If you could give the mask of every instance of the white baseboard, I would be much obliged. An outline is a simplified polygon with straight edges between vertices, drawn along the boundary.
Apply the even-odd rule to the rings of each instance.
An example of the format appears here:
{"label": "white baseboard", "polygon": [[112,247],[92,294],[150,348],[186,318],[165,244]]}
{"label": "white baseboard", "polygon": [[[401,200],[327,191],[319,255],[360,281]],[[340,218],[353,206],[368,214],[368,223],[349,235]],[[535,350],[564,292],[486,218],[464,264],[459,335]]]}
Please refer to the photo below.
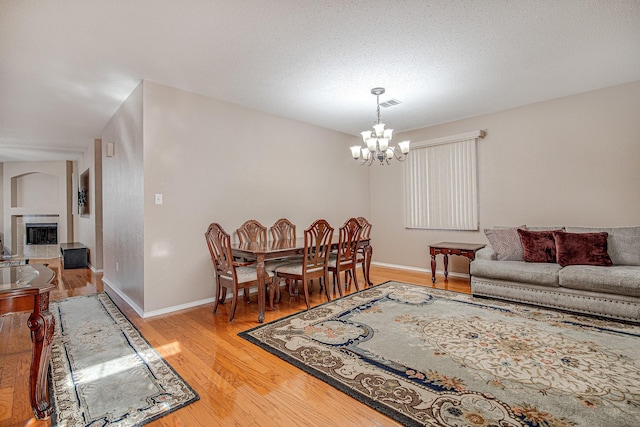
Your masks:
{"label": "white baseboard", "polygon": [[120,290],[111,284],[108,279],[102,278],[103,282],[108,289],[120,297],[142,318],[147,318],[190,308],[215,302],[215,297],[205,299],[183,304],[146,312],[142,309]]}
{"label": "white baseboard", "polygon": [[[372,262],[372,265],[409,271],[424,272],[431,276],[431,269],[416,267],[393,264],[376,262]],[[469,274],[448,271],[448,275],[450,276],[464,278],[469,278]],[[436,270],[436,274],[444,276],[444,270]]]}

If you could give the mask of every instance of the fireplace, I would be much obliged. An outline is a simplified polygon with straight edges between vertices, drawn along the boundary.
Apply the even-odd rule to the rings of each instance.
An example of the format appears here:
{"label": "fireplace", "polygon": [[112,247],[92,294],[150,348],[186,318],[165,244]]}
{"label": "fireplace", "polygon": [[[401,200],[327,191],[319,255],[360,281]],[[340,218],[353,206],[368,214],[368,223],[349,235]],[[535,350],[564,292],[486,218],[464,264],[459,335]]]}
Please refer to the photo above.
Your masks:
{"label": "fireplace", "polygon": [[26,245],[53,245],[57,244],[57,235],[58,223],[25,223],[26,233]]}

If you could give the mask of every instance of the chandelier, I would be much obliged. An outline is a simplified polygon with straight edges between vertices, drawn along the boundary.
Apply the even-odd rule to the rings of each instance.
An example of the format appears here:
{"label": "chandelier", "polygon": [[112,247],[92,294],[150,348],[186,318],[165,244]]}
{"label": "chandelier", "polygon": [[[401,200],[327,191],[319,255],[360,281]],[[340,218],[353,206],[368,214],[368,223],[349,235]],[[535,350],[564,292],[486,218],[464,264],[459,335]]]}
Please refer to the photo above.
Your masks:
{"label": "chandelier", "polygon": [[374,159],[378,160],[382,166],[386,161],[386,164],[390,164],[390,160],[395,158],[400,161],[404,161],[410,149],[410,140],[399,142],[397,148],[389,145],[392,138],[393,129],[385,129],[385,124],[380,122],[380,109],[379,96],[385,93],[385,89],[380,87],[371,89],[371,93],[376,96],[377,102],[377,122],[373,127],[373,131],[369,130],[361,132],[362,138],[366,146],[355,145],[350,147],[354,160],[360,165],[365,165],[370,166]]}

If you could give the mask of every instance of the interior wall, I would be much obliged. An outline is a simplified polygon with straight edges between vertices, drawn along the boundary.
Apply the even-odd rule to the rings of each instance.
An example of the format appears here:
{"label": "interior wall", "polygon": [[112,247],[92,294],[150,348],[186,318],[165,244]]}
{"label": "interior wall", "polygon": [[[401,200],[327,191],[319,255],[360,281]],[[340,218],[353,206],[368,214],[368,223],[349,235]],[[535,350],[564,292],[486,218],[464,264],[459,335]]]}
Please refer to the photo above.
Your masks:
{"label": "interior wall", "polygon": [[74,188],[78,188],[81,175],[88,171],[89,175],[89,189],[88,193],[89,215],[82,215],[78,213],[77,196],[74,197],[73,212],[74,239],[78,242],[82,243],[88,248],[89,258],[89,264],[94,271],[98,271],[102,269],[102,203],[101,184],[102,180],[101,159],[101,140],[97,139],[92,143],[88,145],[83,154],[76,162],[76,170],[74,174],[75,179]]}
{"label": "interior wall", "polygon": [[[210,223],[217,222],[230,234],[247,219],[256,219],[268,227],[281,217],[286,217],[296,224],[299,237],[315,219],[325,218],[337,229],[350,216],[369,215],[369,170],[354,165],[349,149],[356,137],[268,114],[154,83],[144,81],[144,182],[145,312],[211,299],[215,294],[213,268],[203,234]],[[163,205],[154,204],[154,194],[163,194]],[[105,255],[105,271],[110,267]]]}
{"label": "interior wall", "polygon": [[[101,152],[102,164],[103,244],[103,279],[108,286],[113,288],[131,303],[138,307],[144,307],[144,214],[143,201],[144,195],[143,178],[144,174],[143,149],[143,87],[142,82],[117,110],[103,130],[101,139],[103,143]],[[114,155],[106,158],[106,147],[108,143],[114,143]]]}
{"label": "interior wall", "polygon": [[[480,231],[474,232],[405,229],[403,221],[402,164],[372,169],[371,190],[386,196],[371,198],[371,215],[375,230],[374,262],[429,269],[428,245],[443,241],[488,243],[483,230],[496,225],[535,225],[620,226],[640,224],[640,198],[638,194],[640,179],[640,80],[631,83],[566,97],[404,133],[393,138],[398,140],[407,139],[416,142],[482,129],[488,133],[478,144]],[[450,257],[450,270],[467,274],[468,262],[460,257]],[[438,257],[438,269],[442,268],[442,257]]]}
{"label": "interior wall", "polygon": [[5,232],[4,211],[4,171],[3,173],[4,164],[0,161],[0,257],[5,253]]}

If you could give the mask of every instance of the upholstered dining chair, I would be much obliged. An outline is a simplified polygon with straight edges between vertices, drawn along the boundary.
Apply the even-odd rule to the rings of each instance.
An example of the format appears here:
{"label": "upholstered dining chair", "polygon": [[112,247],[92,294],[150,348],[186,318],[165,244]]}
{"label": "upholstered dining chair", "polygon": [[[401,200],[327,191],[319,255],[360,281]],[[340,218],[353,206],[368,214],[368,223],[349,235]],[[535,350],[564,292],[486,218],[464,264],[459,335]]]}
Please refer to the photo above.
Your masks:
{"label": "upholstered dining chair", "polygon": [[[228,288],[232,291],[232,304],[229,321],[233,320],[237,304],[238,294],[239,289],[243,287],[245,295],[248,295],[249,288],[258,285],[258,276],[256,268],[246,263],[242,263],[234,260],[231,247],[231,238],[218,223],[212,223],[205,232],[205,236],[207,243],[215,269],[216,275],[216,285],[217,289],[213,312],[216,313],[219,305],[225,302]],[[270,301],[273,301],[274,285],[273,279],[275,274],[269,271],[265,271],[264,282],[268,288]]]}
{"label": "upholstered dining chair", "polygon": [[296,238],[296,226],[287,219],[285,218],[281,218],[276,221],[270,229],[271,238],[275,241],[280,240],[284,240],[288,239],[295,240]]}
{"label": "upholstered dining chair", "polygon": [[356,290],[360,290],[356,274],[357,254],[361,232],[361,228],[360,224],[356,218],[349,218],[339,229],[339,238],[337,250],[331,253],[329,259],[328,268],[329,272],[333,273],[333,291],[337,283],[340,296],[343,296],[343,289],[339,273],[344,272],[345,280],[345,285],[349,284],[353,281],[355,284]]}
{"label": "upholstered dining chair", "polygon": [[304,231],[304,248],[302,260],[289,263],[279,266],[275,269],[276,281],[280,278],[296,282],[301,281],[303,286],[305,301],[308,310],[310,308],[309,297],[309,292],[310,282],[314,279],[318,279],[324,282],[325,293],[329,302],[332,299],[329,292],[328,279],[328,258],[331,247],[331,242],[334,229],[330,225],[325,219],[318,219],[312,223],[310,227]]}
{"label": "upholstered dining chair", "polygon": [[[361,240],[370,240],[370,236],[372,225],[365,217],[356,217],[361,227]],[[365,278],[365,285],[370,286],[373,284],[367,282],[367,276],[365,272],[365,248],[360,246],[359,246],[357,251],[356,264],[360,264]],[[372,249],[369,242],[370,249],[368,250],[372,251]]]}

